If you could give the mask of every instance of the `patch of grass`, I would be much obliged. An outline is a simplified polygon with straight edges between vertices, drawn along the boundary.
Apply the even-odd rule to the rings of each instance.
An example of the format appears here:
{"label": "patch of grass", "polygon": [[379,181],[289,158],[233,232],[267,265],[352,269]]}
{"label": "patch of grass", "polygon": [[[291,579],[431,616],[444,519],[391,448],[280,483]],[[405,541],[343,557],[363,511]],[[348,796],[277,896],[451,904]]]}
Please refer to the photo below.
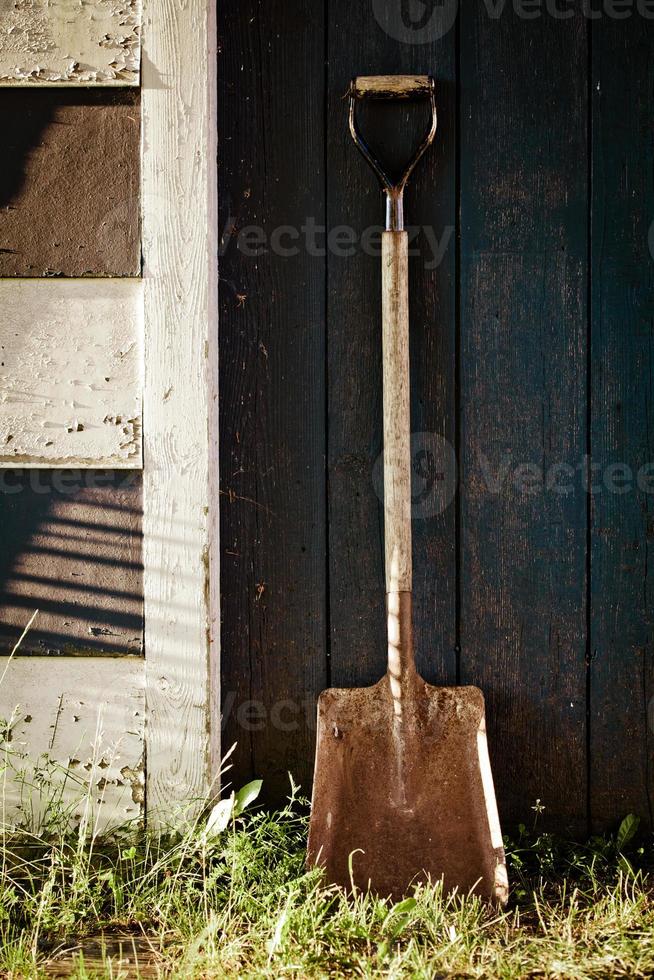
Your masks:
{"label": "patch of grass", "polygon": [[[472,896],[444,896],[439,886],[418,886],[409,900],[397,905],[366,895],[347,896],[323,885],[319,872],[304,869],[308,808],[293,790],[287,807],[276,813],[248,809],[258,788],[254,784],[188,826],[185,832],[153,838],[131,829],[100,839],[82,825],[76,833],[42,827],[38,833],[6,837],[0,873],[0,975],[9,978],[41,976],[47,959],[58,947],[87,935],[131,932],[146,939],[156,955],[158,975],[178,977],[276,977],[503,978],[551,977],[562,978],[650,977],[654,975],[654,906],[647,868],[651,861],[651,839],[638,835],[637,823],[628,818],[614,837],[594,838],[583,846],[538,833],[538,818],[508,844],[512,893],[510,908],[499,913]],[[91,970],[80,957],[73,976],[123,976],[111,962]]]}

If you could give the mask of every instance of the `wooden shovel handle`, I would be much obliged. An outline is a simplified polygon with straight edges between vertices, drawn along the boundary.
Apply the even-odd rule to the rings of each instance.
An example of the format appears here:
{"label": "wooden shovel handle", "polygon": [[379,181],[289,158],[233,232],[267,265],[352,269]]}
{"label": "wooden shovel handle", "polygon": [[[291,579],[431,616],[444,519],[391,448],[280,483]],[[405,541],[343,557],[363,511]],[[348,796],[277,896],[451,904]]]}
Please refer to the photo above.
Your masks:
{"label": "wooden shovel handle", "polygon": [[428,75],[417,76],[399,75],[387,75],[383,76],[362,76],[356,77],[352,80],[351,89],[352,94],[357,98],[414,99],[428,97],[432,87],[432,78]]}
{"label": "wooden shovel handle", "polygon": [[409,338],[408,281],[408,236],[406,231],[385,231],[382,235],[382,306],[384,482],[385,568],[387,594],[412,591],[411,484]]}

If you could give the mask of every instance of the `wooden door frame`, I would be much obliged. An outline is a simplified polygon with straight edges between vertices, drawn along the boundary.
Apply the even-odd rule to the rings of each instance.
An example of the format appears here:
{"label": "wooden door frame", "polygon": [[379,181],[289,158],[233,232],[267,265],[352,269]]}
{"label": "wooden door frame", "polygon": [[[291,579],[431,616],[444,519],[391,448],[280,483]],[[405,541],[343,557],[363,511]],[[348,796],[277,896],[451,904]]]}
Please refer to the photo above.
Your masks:
{"label": "wooden door frame", "polygon": [[218,342],[216,67],[217,39],[215,0],[188,0],[184,3],[143,0],[142,51],[142,228],[145,320],[144,447],[144,585],[147,784],[146,803],[148,824],[155,827],[178,821],[175,814],[202,800],[215,788],[220,756],[219,669],[218,432],[217,348]]}
{"label": "wooden door frame", "polygon": [[[74,368],[96,399],[84,408],[93,423],[67,429],[57,444],[24,434],[20,464],[26,467],[143,468],[144,661],[133,657],[103,660],[0,659],[0,676],[7,674],[0,710],[17,692],[25,709],[15,721],[24,746],[53,749],[56,734],[58,759],[64,766],[84,736],[93,741],[94,715],[113,749],[113,769],[101,777],[104,784],[128,793],[128,808],[117,810],[118,790],[105,806],[104,825],[141,809],[143,761],[146,773],[145,815],[151,828],[182,823],[215,788],[220,759],[219,670],[218,478],[216,57],[217,39],[215,0],[137,0],[130,9],[129,37],[119,37],[109,57],[103,37],[85,45],[98,60],[78,71],[69,67],[77,33],[86,40],[97,28],[90,10],[80,10],[79,21],[67,22],[68,34],[51,70],[34,69],[29,50],[22,65],[0,74],[0,86],[138,86],[139,8],[141,4],[141,177],[142,279],[5,280],[3,314],[19,296],[38,329],[46,329],[53,309],[82,346]],[[131,427],[103,429],[95,424],[107,409],[93,373],[95,351],[106,349],[117,330],[121,334],[115,374],[126,382],[117,405]],[[0,455],[0,467],[16,467],[18,439],[10,451]],[[36,694],[34,680],[47,661],[50,683]],[[57,383],[56,365],[49,364],[41,383]],[[84,452],[74,440],[76,431],[84,432]],[[16,330],[6,314],[0,328]],[[131,800],[123,780],[133,782]]]}

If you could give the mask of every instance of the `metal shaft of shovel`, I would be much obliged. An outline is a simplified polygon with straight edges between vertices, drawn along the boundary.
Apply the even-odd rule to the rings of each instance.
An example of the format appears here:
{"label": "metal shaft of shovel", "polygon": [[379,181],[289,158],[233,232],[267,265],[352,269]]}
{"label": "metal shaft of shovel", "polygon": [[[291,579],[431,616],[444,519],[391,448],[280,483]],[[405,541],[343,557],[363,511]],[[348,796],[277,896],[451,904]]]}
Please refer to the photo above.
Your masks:
{"label": "metal shaft of shovel", "polygon": [[[506,868],[486,740],[483,694],[475,687],[431,687],[418,675],[415,665],[412,629],[412,575],[408,235],[404,229],[403,194],[408,179],[435,136],[437,121],[434,80],[428,76],[379,76],[354,78],[350,92],[350,129],[356,144],[377,175],[386,196],[386,229],[382,236],[382,313],[384,516],[388,659],[387,674],[370,688],[326,690],[319,698],[315,773],[308,850],[308,864],[323,866],[328,882],[400,898],[418,881],[441,880],[446,891],[473,892],[503,903],[507,896]],[[398,182],[393,182],[359,133],[356,118],[357,101],[364,98],[429,99],[432,125]]]}

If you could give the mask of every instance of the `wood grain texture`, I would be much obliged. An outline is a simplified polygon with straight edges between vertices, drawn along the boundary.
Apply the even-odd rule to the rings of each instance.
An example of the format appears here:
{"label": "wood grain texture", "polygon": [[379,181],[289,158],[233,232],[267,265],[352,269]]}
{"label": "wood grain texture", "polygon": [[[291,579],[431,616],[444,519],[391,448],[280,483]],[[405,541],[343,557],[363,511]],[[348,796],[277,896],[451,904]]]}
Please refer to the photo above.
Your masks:
{"label": "wood grain texture", "polygon": [[161,956],[153,947],[150,937],[132,932],[113,929],[79,938],[73,944],[68,944],[63,948],[53,950],[42,966],[45,977],[55,977],[59,980],[74,978],[79,974],[80,964],[83,963],[83,969],[92,974],[111,971],[115,974],[129,973],[136,974],[140,980],[158,980],[161,972]]}
{"label": "wood grain texture", "polygon": [[[381,279],[379,234],[384,222],[385,204],[376,179],[354,147],[347,126],[347,103],[343,99],[353,74],[435,74],[440,125],[435,142],[410,179],[405,201],[405,224],[412,229],[409,246],[412,447],[414,516],[413,525],[414,632],[418,670],[429,682],[447,684],[456,678],[456,516],[441,464],[455,443],[455,352],[456,94],[455,83],[456,31],[424,45],[399,45],[373,16],[369,5],[330,0],[328,43],[327,162],[327,221],[329,228],[351,227],[357,243],[350,251],[332,248],[328,254],[328,306],[327,310],[330,668],[334,686],[359,686],[376,682],[386,669],[386,639],[381,467],[382,433]],[[401,170],[430,123],[427,103],[361,101],[357,113],[364,137],[394,171]]]}
{"label": "wood grain texture", "polygon": [[140,62],[140,0],[8,0],[0,5],[0,85],[138,85]]}
{"label": "wood grain texture", "polygon": [[[536,798],[546,807],[543,824],[584,832],[586,821],[586,597],[586,498],[581,480],[586,444],[586,326],[587,254],[586,41],[582,19],[564,22],[548,17],[526,22],[507,9],[499,20],[491,23],[483,9],[474,5],[461,11],[461,407],[462,429],[461,518],[461,680],[481,687],[486,698],[489,742],[501,819],[506,827],[525,819]],[[559,484],[569,482],[570,492],[559,492]]]}
{"label": "wood grain texture", "polygon": [[139,654],[143,651],[143,600],[141,527],[142,507],[141,474],[133,471],[71,470],[3,470],[0,474],[0,653],[10,653],[20,636],[30,611],[38,607],[39,617],[21,644],[21,655],[34,654],[89,656]]}
{"label": "wood grain texture", "polygon": [[210,632],[216,611],[211,609],[211,574],[217,574],[218,555],[211,537],[213,500],[209,499],[211,455],[216,435],[212,428],[217,336],[215,172],[215,107],[214,103],[215,43],[213,5],[203,0],[188,0],[183,5],[169,0],[145,0],[143,7],[143,236],[145,305],[144,480],[144,555],[145,637],[148,714],[148,820],[152,827],[182,819],[180,809],[193,809],[210,790],[217,719],[210,716],[211,655],[218,652]]}
{"label": "wood grain texture", "polygon": [[[414,623],[418,668],[431,683],[478,682],[487,696],[490,748],[501,812],[507,826],[525,819],[537,798],[547,807],[540,823],[563,831],[611,828],[629,808],[651,818],[654,725],[649,558],[650,524],[650,353],[652,166],[648,111],[653,82],[650,29],[642,18],[522,17],[507,4],[494,16],[485,4],[460,7],[458,26],[429,44],[398,43],[398,5],[362,5],[330,0],[319,10],[296,0],[265,15],[254,1],[221,12],[222,85],[223,315],[222,354],[225,712],[228,743],[239,737],[233,780],[273,771],[281,795],[286,767],[301,775],[310,772],[312,739],[278,727],[296,721],[296,707],[318,678],[313,614],[320,608],[319,537],[327,535],[327,676],[339,687],[373,683],[385,670],[380,261],[369,231],[383,224],[384,203],[375,179],[352,145],[347,129],[347,95],[353,74],[433,73],[440,123],[434,146],[409,182],[406,224],[424,226],[410,244],[410,287]],[[395,171],[412,147],[411,119],[421,106],[364,99],[356,107],[364,135]],[[333,230],[325,253],[305,261],[274,252],[272,231],[291,225],[283,246],[306,248],[302,212]],[[610,464],[626,462],[637,486],[630,494],[585,494],[588,449],[600,484]],[[322,439],[327,447],[327,521],[323,519],[316,454]],[[294,324],[319,321],[324,312],[327,332],[294,346]],[[316,352],[324,342],[327,362],[325,393]],[[459,497],[451,499],[459,448]],[[325,126],[325,168],[316,146]],[[292,488],[291,467],[308,479]],[[283,635],[293,641],[277,656]]]}
{"label": "wood grain texture", "polygon": [[[4,658],[0,658],[0,749],[4,770],[3,802],[0,811],[0,824],[35,830],[56,798],[58,807],[69,808],[73,826],[84,821],[90,832],[109,829],[142,818],[144,798],[144,661],[135,659],[93,661],[76,659]],[[50,773],[50,779],[39,778],[36,769]]]}
{"label": "wood grain texture", "polygon": [[382,236],[382,348],[383,370],[383,449],[384,459],[383,478],[386,593],[411,592],[412,586],[410,395],[408,264],[408,233],[403,231],[385,231]]}
{"label": "wood grain texture", "polygon": [[24,281],[0,279],[0,467],[87,467],[140,468],[142,464],[142,284],[135,280]]}
{"label": "wood grain texture", "polygon": [[428,94],[430,90],[430,80],[428,75],[383,75],[379,76],[359,76],[354,79],[354,93],[358,98],[369,97],[375,97],[407,99]]}
{"label": "wood grain texture", "polygon": [[[241,783],[253,774],[264,778],[263,797],[272,804],[285,800],[289,791],[288,771],[309,792],[313,763],[317,695],[326,685],[327,620],[325,478],[325,249],[324,222],[324,144],[323,113],[324,3],[302,0],[295,2],[245,0],[238,4],[219,4],[220,63],[221,215],[224,254],[221,259],[222,573],[224,623],[223,716],[225,746],[237,742],[233,778]],[[259,227],[265,246],[254,248],[248,226]]]}
{"label": "wood grain texture", "polygon": [[594,829],[607,829],[631,811],[652,824],[654,819],[654,707],[653,592],[651,558],[654,506],[653,456],[654,406],[652,327],[654,286],[652,217],[654,213],[654,152],[651,133],[651,100],[654,87],[654,23],[635,16],[619,22],[606,18],[593,25],[592,106],[593,141],[591,382],[593,487],[592,510],[590,724],[590,805]]}
{"label": "wood grain texture", "polygon": [[140,276],[141,266],[139,214],[140,180],[140,99],[138,91],[38,90],[4,90],[0,102],[0,127],[4,135],[0,149],[0,277],[84,276]]}

